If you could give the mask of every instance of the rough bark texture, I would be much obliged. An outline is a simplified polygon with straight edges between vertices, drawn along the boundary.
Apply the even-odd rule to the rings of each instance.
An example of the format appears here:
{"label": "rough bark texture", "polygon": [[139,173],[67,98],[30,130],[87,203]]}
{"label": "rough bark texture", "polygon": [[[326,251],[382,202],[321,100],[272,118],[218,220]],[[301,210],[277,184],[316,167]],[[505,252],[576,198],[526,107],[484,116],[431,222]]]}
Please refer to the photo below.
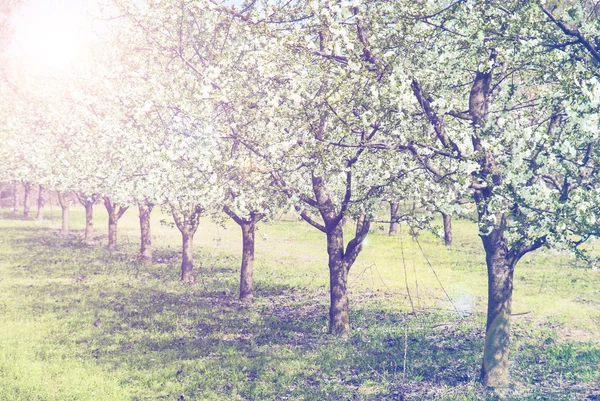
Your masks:
{"label": "rough bark texture", "polygon": [[512,297],[514,264],[510,256],[503,228],[499,228],[492,231],[489,235],[481,236],[486,254],[486,260],[488,275],[488,305],[484,354],[480,378],[486,386],[497,388],[506,388],[509,383],[509,372],[508,368],[509,356],[510,328],[511,304]]}
{"label": "rough bark texture", "polygon": [[31,203],[30,198],[32,186],[32,184],[28,182],[24,182],[23,187],[24,187],[23,208],[23,216],[27,219],[30,215],[30,205]]}
{"label": "rough bark texture", "polygon": [[194,209],[186,211],[180,211],[173,207],[172,208],[172,213],[175,223],[182,235],[182,254],[181,277],[181,281],[188,283],[195,283],[195,278],[193,274],[193,266],[194,262],[193,257],[193,238],[199,224],[199,220],[203,210],[200,206],[196,206]]}
{"label": "rough bark texture", "polygon": [[45,190],[43,186],[39,184],[38,190],[37,209],[36,220],[40,222],[44,220],[44,206],[45,202],[44,198]]}
{"label": "rough bark texture", "polygon": [[[484,188],[475,191],[474,198],[478,212],[478,220],[481,230],[489,230],[486,234],[481,236],[486,255],[486,261],[488,272],[488,308],[484,354],[480,378],[484,385],[502,390],[508,387],[509,381],[508,356],[510,337],[510,321],[514,266],[518,258],[511,256],[505,235],[506,227],[506,218],[504,214],[492,214],[487,207],[494,197],[494,189],[502,184],[502,176],[497,167],[494,155],[482,146],[480,137],[488,118],[490,87],[493,71],[477,72],[469,97],[469,114],[472,122],[473,132],[472,140],[473,150],[477,153],[480,167],[478,174],[480,180],[489,184]],[[492,51],[490,55],[490,61],[495,62],[496,53]]]}
{"label": "rough bark texture", "polygon": [[444,213],[441,213],[443,219],[444,233],[444,242],[446,246],[451,246],[452,244],[452,216]]}
{"label": "rough bark texture", "polygon": [[390,223],[388,235],[392,236],[397,235],[399,226],[399,222],[397,220],[398,216],[397,216],[399,208],[399,202],[395,201],[391,202],[389,202],[390,204]]}
{"label": "rough bark texture", "polygon": [[342,225],[340,224],[328,232],[327,237],[328,264],[330,275],[330,300],[329,323],[329,333],[345,336],[350,335],[349,314],[349,304],[347,294],[347,279],[349,267],[344,261],[344,249]]}
{"label": "rough bark texture", "polygon": [[108,215],[108,249],[113,250],[117,248],[118,221],[129,207],[120,206],[114,202],[111,201],[108,197],[104,197],[104,202]]}
{"label": "rough bark texture", "polygon": [[62,219],[61,234],[66,236],[69,232],[69,204],[69,200],[65,193],[61,192],[57,192],[57,196],[62,212]]}
{"label": "rough bark texture", "polygon": [[146,265],[151,265],[153,261],[151,239],[151,234],[150,215],[153,208],[152,204],[145,202],[138,205],[139,212],[140,230],[141,235],[140,240],[140,253],[139,257],[140,261]]}

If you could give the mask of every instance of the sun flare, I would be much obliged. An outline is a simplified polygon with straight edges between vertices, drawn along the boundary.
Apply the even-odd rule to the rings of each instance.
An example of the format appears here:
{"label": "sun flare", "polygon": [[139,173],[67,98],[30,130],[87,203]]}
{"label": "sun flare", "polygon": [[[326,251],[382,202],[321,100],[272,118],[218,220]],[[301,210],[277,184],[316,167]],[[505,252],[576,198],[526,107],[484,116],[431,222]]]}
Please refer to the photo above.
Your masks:
{"label": "sun flare", "polygon": [[70,69],[77,61],[84,49],[86,38],[85,27],[85,9],[82,1],[66,0],[29,0],[16,15],[14,21],[14,36],[11,45],[11,51],[14,57],[20,59],[31,68],[39,69],[43,71],[56,70],[64,71]]}

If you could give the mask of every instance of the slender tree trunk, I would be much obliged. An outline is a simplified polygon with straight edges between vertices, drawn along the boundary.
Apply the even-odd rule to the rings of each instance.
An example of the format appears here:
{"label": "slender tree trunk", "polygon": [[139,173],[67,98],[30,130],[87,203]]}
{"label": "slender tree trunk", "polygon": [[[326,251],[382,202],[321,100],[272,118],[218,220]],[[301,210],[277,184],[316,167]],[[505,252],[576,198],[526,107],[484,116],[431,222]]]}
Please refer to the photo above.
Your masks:
{"label": "slender tree trunk", "polygon": [[332,334],[347,336],[350,334],[349,316],[349,304],[347,294],[347,285],[348,267],[344,261],[344,243],[342,225],[339,224],[327,233],[328,264],[330,275],[330,300],[329,323],[329,332]]}
{"label": "slender tree trunk", "polygon": [[145,202],[138,204],[141,236],[140,245],[140,260],[146,265],[151,265],[153,261],[152,254],[151,237],[151,233],[150,216],[153,206],[152,204]]}
{"label": "slender tree trunk", "polygon": [[397,201],[388,202],[390,203],[390,223],[388,235],[392,236],[397,235],[398,232],[399,222],[397,221],[399,208],[399,202]]}
{"label": "slender tree trunk", "polygon": [[104,197],[104,202],[108,215],[108,243],[107,248],[113,250],[117,248],[118,219],[120,219],[128,207],[119,206],[117,203],[111,201],[108,197]]}
{"label": "slender tree trunk", "polygon": [[44,197],[44,193],[45,193],[43,185],[39,185],[38,189],[37,210],[36,220],[40,222],[44,220],[44,203],[45,205]]}
{"label": "slender tree trunk", "polygon": [[486,261],[488,273],[488,306],[484,355],[481,373],[481,380],[487,386],[497,388],[506,388],[509,383],[509,371],[508,367],[509,359],[510,327],[511,307],[513,284],[514,263],[509,257],[506,238],[501,230],[497,229],[490,234],[481,238],[486,252]]}
{"label": "slender tree trunk", "polygon": [[254,257],[255,235],[255,219],[251,218],[250,220],[245,221],[241,224],[243,245],[242,256],[242,260],[240,274],[240,280],[239,299],[249,303],[253,302],[253,275]]}
{"label": "slender tree trunk", "polygon": [[65,193],[61,192],[57,192],[57,196],[62,210],[62,221],[61,234],[66,236],[69,232],[69,201]]}
{"label": "slender tree trunk", "polygon": [[187,229],[182,232],[182,254],[181,277],[181,281],[188,283],[195,283],[195,278],[193,274],[193,242],[194,234]]}
{"label": "slender tree trunk", "polygon": [[224,206],[224,210],[240,227],[242,231],[242,244],[243,244],[240,274],[240,278],[239,299],[244,302],[253,303],[253,273],[254,259],[255,235],[256,223],[263,219],[266,215],[256,212],[251,212],[249,218],[245,219],[239,216],[227,206]]}
{"label": "slender tree trunk", "polygon": [[108,221],[108,243],[107,248],[113,250],[117,248],[117,239],[118,225],[118,221],[116,217],[116,212],[112,211],[113,212],[109,212]]}
{"label": "slender tree trunk", "polygon": [[93,194],[89,196],[85,193],[81,193],[76,193],[78,199],[80,203],[84,206],[85,212],[85,222],[84,241],[88,243],[92,241],[93,231],[94,233],[93,220],[93,207],[100,196]]}
{"label": "slender tree trunk", "polygon": [[32,184],[28,182],[24,182],[23,185],[24,189],[23,208],[23,216],[27,219],[30,215],[30,198],[32,186]]}
{"label": "slender tree trunk", "polygon": [[94,202],[86,201],[84,202],[85,214],[85,224],[84,241],[91,242],[94,230],[93,223],[93,210]]}
{"label": "slender tree trunk", "polygon": [[[363,242],[369,231],[370,223],[363,214],[357,219],[355,236],[344,247],[343,218],[350,199],[349,189],[339,211],[337,211],[326,183],[323,177],[313,175],[312,184],[316,202],[324,224],[319,224],[304,211],[300,212],[302,218],[319,230],[326,234],[329,272],[330,272],[330,295],[329,328],[330,334],[345,336],[350,335],[349,314],[349,307],[347,291],[347,280],[349,271],[362,249]],[[347,176],[347,184],[351,183],[350,171]]]}
{"label": "slender tree trunk", "polygon": [[174,207],[172,207],[172,215],[175,223],[182,235],[182,254],[181,277],[182,281],[191,284],[195,282],[195,278],[193,274],[193,238],[199,224],[199,220],[203,210],[200,206],[196,206],[192,210],[184,211],[179,211]]}
{"label": "slender tree trunk", "polygon": [[19,199],[18,194],[18,185],[15,181],[12,186],[13,198],[13,204],[12,211],[13,215],[16,215],[18,212]]}
{"label": "slender tree trunk", "polygon": [[444,233],[444,241],[446,246],[451,246],[452,244],[452,216],[444,213],[441,213],[443,219]]}

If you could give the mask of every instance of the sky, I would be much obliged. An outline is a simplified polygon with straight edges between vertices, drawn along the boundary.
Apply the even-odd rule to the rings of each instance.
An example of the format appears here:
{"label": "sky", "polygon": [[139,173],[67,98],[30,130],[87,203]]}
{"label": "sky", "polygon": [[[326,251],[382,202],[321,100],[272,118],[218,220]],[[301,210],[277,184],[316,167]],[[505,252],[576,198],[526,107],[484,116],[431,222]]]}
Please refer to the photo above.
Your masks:
{"label": "sky", "polygon": [[19,58],[31,66],[41,69],[67,69],[74,64],[90,39],[91,30],[87,22],[86,0],[26,0],[23,6],[13,15],[14,31],[14,36],[8,50],[15,58]]}

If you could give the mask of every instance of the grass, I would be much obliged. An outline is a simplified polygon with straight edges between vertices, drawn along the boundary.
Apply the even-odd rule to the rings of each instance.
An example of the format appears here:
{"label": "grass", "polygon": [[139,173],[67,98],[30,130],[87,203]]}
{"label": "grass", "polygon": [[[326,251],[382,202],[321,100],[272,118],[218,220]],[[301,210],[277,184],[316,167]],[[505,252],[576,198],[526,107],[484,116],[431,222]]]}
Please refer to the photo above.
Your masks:
{"label": "grass", "polygon": [[[110,253],[104,248],[106,214],[96,208],[97,244],[85,245],[78,236],[61,237],[55,234],[59,224],[58,210],[54,210],[45,224],[13,218],[4,210],[0,216],[0,401],[128,400],[493,400],[476,382],[484,335],[486,284],[484,257],[473,225],[463,221],[454,222],[454,245],[446,249],[439,238],[422,232],[416,244],[409,236],[387,237],[379,228],[371,235],[350,276],[352,336],[346,340],[327,336],[328,285],[323,234],[292,218],[259,226],[255,280],[255,303],[249,307],[236,301],[240,249],[240,230],[232,224],[221,227],[203,220],[196,239],[197,284],[185,286],[179,282],[179,232],[160,223],[160,213],[154,213],[153,223],[156,264],[147,268],[134,261],[137,248],[137,223],[135,210],[127,212],[120,224],[120,250]],[[540,251],[521,260],[515,273],[514,314],[511,371],[513,383],[509,400],[600,400],[600,271],[584,268],[567,256]],[[74,230],[83,230],[83,211],[76,208],[72,213]]]}

